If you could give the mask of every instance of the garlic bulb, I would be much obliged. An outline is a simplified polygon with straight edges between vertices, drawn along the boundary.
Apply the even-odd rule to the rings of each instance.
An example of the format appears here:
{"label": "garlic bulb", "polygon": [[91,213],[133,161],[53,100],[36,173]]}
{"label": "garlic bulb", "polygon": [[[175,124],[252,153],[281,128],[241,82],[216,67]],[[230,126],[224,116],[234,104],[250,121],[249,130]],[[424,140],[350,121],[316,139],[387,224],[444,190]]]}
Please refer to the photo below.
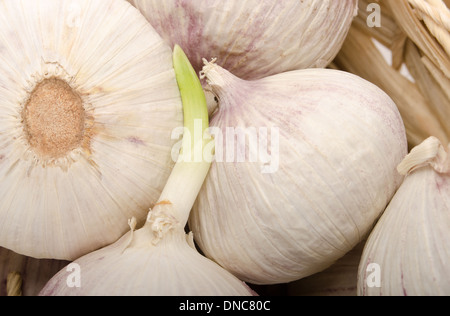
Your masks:
{"label": "garlic bulb", "polygon": [[19,292],[23,296],[36,296],[50,279],[70,262],[67,261],[42,259],[41,260],[17,254],[7,249],[0,247],[0,296],[8,296]]}
{"label": "garlic bulb", "polygon": [[[251,289],[241,281],[215,263],[199,254],[194,248],[189,245],[182,226],[172,227],[157,244],[152,243],[158,238],[149,224],[134,233],[130,243],[131,233],[126,234],[122,239],[112,245],[87,255],[75,261],[75,266],[79,272],[79,288],[75,281],[72,287],[67,281],[77,277],[71,269],[62,269],[55,277],[50,280],[40,293],[41,296],[68,296],[72,295],[91,296],[103,295],[114,296],[234,296],[242,296],[253,295]],[[165,225],[169,225],[166,217],[160,215],[155,221],[161,220]],[[155,208],[153,212],[159,212]]]}
{"label": "garlic bulb", "polygon": [[[186,237],[184,230],[191,208],[210,167],[211,161],[201,158],[195,161],[196,150],[211,143],[211,139],[206,136],[209,123],[206,99],[199,80],[187,57],[179,46],[175,46],[173,57],[175,71],[183,102],[184,123],[183,146],[178,159],[158,202],[148,215],[147,221],[142,228],[134,232],[136,222],[130,221],[131,231],[116,243],[81,258],[74,263],[78,273],[78,282],[73,282],[73,286],[68,286],[67,280],[71,278],[71,274],[63,270],[50,281],[42,291],[40,295],[108,295],[119,296],[128,295],[206,296],[253,295],[252,291],[241,281],[212,261],[199,254],[195,248],[191,233]],[[197,122],[200,127],[197,135]]]}
{"label": "garlic bulb", "polygon": [[406,175],[405,180],[395,195],[370,235],[365,247],[359,266],[358,295],[364,296],[379,295],[399,296],[450,295],[450,250],[448,246],[450,241],[450,144],[447,151],[437,138],[431,137],[414,148],[398,167],[399,172]]}
{"label": "garlic bulb", "polygon": [[211,132],[216,138],[216,159],[198,197],[189,221],[189,226],[203,252],[242,280],[255,284],[273,284],[293,281],[322,271],[357,245],[369,231],[403,180],[395,169],[407,151],[405,128],[396,106],[386,94],[374,85],[354,75],[334,70],[324,69],[299,70],[276,75],[255,81],[243,81],[214,63],[205,63],[204,74],[219,100],[219,110],[211,119]]}
{"label": "garlic bulb", "polygon": [[182,107],[171,59],[172,51],[138,11],[126,1],[118,0],[103,1],[85,0],[6,0],[0,2],[0,229],[0,245],[27,256],[71,260],[115,241],[128,231],[127,219],[134,216],[143,224],[149,206],[155,204],[174,165],[171,157],[171,148],[175,141],[171,139],[171,131],[182,124]]}
{"label": "garlic bulb", "polygon": [[243,1],[235,0],[165,0],[162,4],[161,0],[133,0],[134,4],[170,45],[178,44],[183,48],[197,72],[201,70],[203,65],[202,58],[217,58],[220,65],[242,79],[257,79],[270,75],[300,68],[325,67],[337,54],[343,43],[357,9],[357,0],[308,0],[302,1],[294,0],[272,1],[250,0]]}

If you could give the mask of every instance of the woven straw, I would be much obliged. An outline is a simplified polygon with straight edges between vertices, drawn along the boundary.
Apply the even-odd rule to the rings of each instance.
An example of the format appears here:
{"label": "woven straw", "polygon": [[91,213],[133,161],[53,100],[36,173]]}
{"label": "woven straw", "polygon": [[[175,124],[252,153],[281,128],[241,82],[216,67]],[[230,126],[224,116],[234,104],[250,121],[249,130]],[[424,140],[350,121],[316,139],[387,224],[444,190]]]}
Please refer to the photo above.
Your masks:
{"label": "woven straw", "polygon": [[[414,147],[430,136],[436,136],[445,144],[450,143],[450,12],[448,8],[450,1],[445,2],[441,0],[381,0],[377,1],[359,0],[359,14],[355,19],[346,41],[334,63],[334,67],[356,74],[368,80],[382,88],[396,103],[404,120],[410,147]],[[380,27],[370,27],[368,22],[373,18],[374,11],[367,9],[370,3],[379,5],[381,14]],[[380,43],[389,50],[392,56],[392,63],[388,63],[379,49],[377,49],[376,42]],[[403,65],[407,66],[412,79],[408,79],[401,70]]]}

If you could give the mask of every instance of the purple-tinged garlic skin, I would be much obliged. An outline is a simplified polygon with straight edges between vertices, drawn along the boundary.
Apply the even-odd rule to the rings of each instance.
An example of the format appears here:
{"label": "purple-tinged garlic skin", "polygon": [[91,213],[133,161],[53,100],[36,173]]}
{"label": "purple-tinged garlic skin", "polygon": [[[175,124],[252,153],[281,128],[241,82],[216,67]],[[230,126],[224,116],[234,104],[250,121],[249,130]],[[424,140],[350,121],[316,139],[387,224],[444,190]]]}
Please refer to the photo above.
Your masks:
{"label": "purple-tinged garlic skin", "polygon": [[349,29],[357,8],[357,0],[281,0],[277,1],[259,0],[163,0],[135,0],[131,2],[138,8],[151,24],[170,45],[180,44],[198,73],[203,67],[202,58],[217,58],[220,65],[242,79],[256,79],[291,70],[308,68],[325,67],[334,59],[341,47]]}
{"label": "purple-tinged garlic skin", "polygon": [[[407,141],[403,121],[394,102],[378,87],[354,75],[336,70],[314,69],[294,71],[254,81],[241,80],[217,65],[209,62],[203,71],[212,89],[219,99],[219,110],[211,119],[210,126],[222,133],[215,138],[223,141],[223,145],[216,145],[216,153],[222,152],[222,158],[214,162],[193,209],[189,222],[189,226],[203,252],[242,280],[255,284],[274,284],[294,281],[324,270],[356,246],[369,232],[402,182],[403,178],[395,169],[407,152]],[[254,162],[247,158],[244,162],[237,161],[236,144],[227,146],[230,127],[246,130],[266,128],[269,135],[257,134],[258,140],[268,144],[265,151],[269,156]],[[227,153],[232,146],[235,150],[235,160],[228,160]],[[250,137],[246,137],[246,158],[250,157]],[[270,137],[275,133],[279,139]]]}

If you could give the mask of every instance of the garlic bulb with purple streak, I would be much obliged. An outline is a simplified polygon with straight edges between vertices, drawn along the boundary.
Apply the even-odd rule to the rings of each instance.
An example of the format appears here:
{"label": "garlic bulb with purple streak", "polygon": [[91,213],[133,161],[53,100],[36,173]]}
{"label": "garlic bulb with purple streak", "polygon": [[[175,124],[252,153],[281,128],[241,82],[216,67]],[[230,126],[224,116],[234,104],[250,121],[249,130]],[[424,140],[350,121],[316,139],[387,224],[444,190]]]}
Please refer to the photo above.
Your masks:
{"label": "garlic bulb with purple streak", "polygon": [[450,176],[450,144],[447,150],[436,137],[430,137],[414,148],[398,167],[399,172],[407,177],[404,181],[370,235],[364,249],[359,267],[358,290],[358,295],[365,296],[421,296],[450,295]]}
{"label": "garlic bulb with purple streak", "polygon": [[203,68],[202,58],[218,58],[220,65],[237,76],[246,79],[255,79],[290,70],[315,67],[324,67],[335,58],[343,43],[357,9],[357,0],[281,0],[276,1],[258,0],[163,0],[133,0],[132,2],[142,13],[165,40],[172,46],[176,43],[183,47],[197,73]]}
{"label": "garlic bulb with purple streak", "polygon": [[243,81],[215,63],[207,63],[202,71],[219,101],[219,110],[211,119],[211,132],[216,138],[216,158],[195,204],[188,224],[204,253],[241,279],[254,284],[273,284],[293,281],[323,270],[356,246],[371,229],[404,178],[396,172],[396,168],[407,152],[406,134],[402,119],[394,102],[378,87],[352,74],[326,69],[299,70],[276,75],[255,81]]}

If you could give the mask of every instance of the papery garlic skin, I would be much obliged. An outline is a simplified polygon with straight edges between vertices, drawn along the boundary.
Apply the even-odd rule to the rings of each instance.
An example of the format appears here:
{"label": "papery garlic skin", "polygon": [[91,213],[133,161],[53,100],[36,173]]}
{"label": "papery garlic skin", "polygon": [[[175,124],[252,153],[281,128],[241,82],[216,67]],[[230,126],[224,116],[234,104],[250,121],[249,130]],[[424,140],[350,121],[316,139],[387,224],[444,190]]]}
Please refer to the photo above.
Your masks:
{"label": "papery garlic skin", "polygon": [[[448,246],[450,242],[450,161],[449,157],[450,145],[446,151],[437,138],[431,137],[413,149],[422,149],[439,148],[439,151],[434,151],[435,157],[428,159],[428,163],[418,160],[416,166],[410,165],[409,173],[370,235],[365,247],[359,266],[358,279],[358,296],[423,296],[450,295],[450,250]],[[410,153],[401,164],[407,166],[412,157]],[[446,154],[438,159],[438,152]],[[422,156],[427,154],[422,150]]]}
{"label": "papery garlic skin", "polygon": [[[365,237],[396,191],[403,178],[395,170],[407,151],[406,135],[401,117],[393,101],[381,90],[374,85],[352,74],[326,69],[312,69],[289,72],[255,81],[242,81],[217,65],[209,64],[203,70],[219,101],[219,110],[211,119],[211,128],[218,128],[222,135],[214,137],[223,141],[224,152],[228,150],[226,138],[228,127],[257,128],[268,128],[269,136],[260,135],[260,140],[268,137],[269,161],[228,162],[224,159],[213,164],[197,200],[189,221],[189,226],[203,252],[242,280],[255,284],[272,284],[294,281],[323,270],[348,252]],[[270,144],[270,132],[279,131],[279,142]],[[276,159],[280,166],[270,166]],[[246,150],[250,148],[247,137]],[[216,142],[216,154],[220,149]]]}
{"label": "papery garlic skin", "polygon": [[[175,140],[170,139],[172,130],[182,125],[182,106],[172,64],[172,51],[138,11],[126,1],[116,0],[105,1],[83,0],[6,0],[0,2],[0,158],[0,245],[26,256],[72,260],[115,241],[128,230],[127,219],[135,216],[142,225],[150,206],[156,202],[174,164],[171,158],[171,150]],[[41,82],[55,78],[63,82],[82,100],[83,130],[79,132],[82,138],[78,145],[66,152],[58,152],[58,156],[44,155],[30,143],[30,129],[37,136],[44,131],[52,139],[44,124],[40,130],[30,123],[27,129],[27,109],[29,98]],[[44,106],[38,102],[37,109],[45,114]],[[69,119],[71,113],[62,111]]]}
{"label": "papery garlic skin", "polygon": [[203,68],[202,58],[217,58],[220,65],[242,79],[256,79],[290,70],[307,68],[324,67],[332,61],[340,49],[349,29],[357,8],[357,0],[308,0],[304,1],[292,0],[273,1],[249,0],[244,1],[232,0],[223,1],[217,0],[165,0],[162,4],[161,0],[133,0],[135,5],[170,45],[179,44],[186,53],[197,72]]}
{"label": "papery garlic skin", "polygon": [[155,239],[152,232],[147,226],[135,232],[131,244],[129,242],[131,233],[127,234],[114,244],[85,256],[74,262],[79,266],[81,287],[69,287],[66,282],[72,271],[63,269],[51,280],[47,284],[40,293],[41,296],[185,296],[250,296],[255,294],[248,286],[215,263],[199,254],[189,243],[183,230],[178,227],[168,233],[155,244],[151,241]]}

